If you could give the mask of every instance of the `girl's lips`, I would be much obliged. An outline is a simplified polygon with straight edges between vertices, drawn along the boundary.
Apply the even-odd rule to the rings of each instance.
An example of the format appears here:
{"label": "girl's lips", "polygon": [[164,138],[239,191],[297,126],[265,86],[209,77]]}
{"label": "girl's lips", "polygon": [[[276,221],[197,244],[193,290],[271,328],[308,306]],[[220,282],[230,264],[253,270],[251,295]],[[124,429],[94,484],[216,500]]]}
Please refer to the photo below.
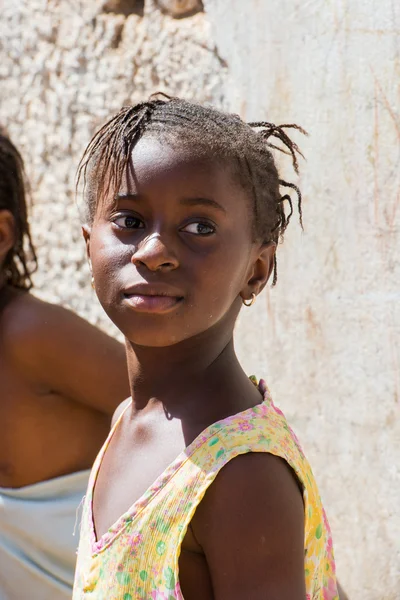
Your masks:
{"label": "girl's lips", "polygon": [[125,294],[125,300],[132,308],[138,312],[162,314],[172,311],[183,299],[182,297],[169,296],[165,295],[154,295],[132,294]]}

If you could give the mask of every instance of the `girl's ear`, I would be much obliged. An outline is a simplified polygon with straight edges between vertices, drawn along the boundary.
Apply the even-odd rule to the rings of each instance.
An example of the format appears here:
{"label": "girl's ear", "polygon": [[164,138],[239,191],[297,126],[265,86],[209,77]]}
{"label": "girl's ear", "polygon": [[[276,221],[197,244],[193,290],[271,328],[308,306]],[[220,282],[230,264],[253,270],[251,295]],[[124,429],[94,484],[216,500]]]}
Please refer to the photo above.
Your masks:
{"label": "girl's ear", "polygon": [[91,267],[90,245],[91,230],[89,226],[86,224],[82,226],[82,233],[85,241],[87,257],[89,262],[90,270],[92,270]]}
{"label": "girl's ear", "polygon": [[248,280],[241,292],[241,297],[245,300],[250,299],[253,294],[258,295],[263,289],[267,283],[274,267],[274,260],[276,249],[276,242],[268,242],[260,247],[259,251],[250,269]]}

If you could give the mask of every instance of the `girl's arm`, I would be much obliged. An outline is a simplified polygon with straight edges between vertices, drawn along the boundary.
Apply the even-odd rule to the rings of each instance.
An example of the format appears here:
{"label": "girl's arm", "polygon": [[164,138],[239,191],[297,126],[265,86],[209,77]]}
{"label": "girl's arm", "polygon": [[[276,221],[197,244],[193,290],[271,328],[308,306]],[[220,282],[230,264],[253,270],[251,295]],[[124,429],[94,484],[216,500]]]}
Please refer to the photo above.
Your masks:
{"label": "girl's arm", "polygon": [[111,416],[120,402],[130,395],[124,346],[72,312],[62,307],[43,302],[27,294],[23,294],[7,307],[5,334],[7,338],[7,345],[22,376],[44,393],[55,393],[91,407]]}
{"label": "girl's arm", "polygon": [[215,600],[244,600],[265,600],[304,600],[306,596],[304,574],[304,508],[302,496],[296,480],[288,467],[281,459],[266,453],[254,453],[237,456],[224,467],[206,493],[196,512],[192,521],[193,532],[205,555],[210,572]]}

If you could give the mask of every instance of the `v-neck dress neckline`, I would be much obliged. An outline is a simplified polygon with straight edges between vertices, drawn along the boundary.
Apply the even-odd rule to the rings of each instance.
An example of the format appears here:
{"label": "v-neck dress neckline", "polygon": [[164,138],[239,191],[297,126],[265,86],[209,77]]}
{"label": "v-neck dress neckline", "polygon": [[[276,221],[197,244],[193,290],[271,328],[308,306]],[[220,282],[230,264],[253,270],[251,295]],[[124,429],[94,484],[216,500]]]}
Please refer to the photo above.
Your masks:
{"label": "v-neck dress neckline", "polygon": [[108,597],[117,600],[157,599],[183,600],[179,572],[179,559],[186,532],[200,503],[222,469],[238,456],[248,453],[268,453],[282,458],[293,470],[301,484],[304,504],[304,574],[307,596],[311,598],[323,597],[327,600],[339,600],[336,583],[335,566],[330,528],[311,468],[294,433],[281,411],[273,402],[264,383],[260,381],[259,390],[264,397],[260,404],[219,421],[204,429],[162,473],[138,500],[97,541],[94,533],[92,504],[94,487],[101,463],[111,439],[121,422],[122,415],[113,427],[94,464],[84,505],[73,595],[73,600],[103,600]]}
{"label": "v-neck dress neckline", "polygon": [[203,445],[206,440],[214,435],[213,429],[217,426],[229,425],[232,420],[245,416],[250,413],[255,411],[270,401],[270,393],[262,379],[257,386],[262,396],[262,401],[258,404],[220,420],[206,427],[166,468],[147,489],[109,528],[103,535],[97,538],[96,534],[93,507],[93,500],[95,488],[102,462],[106,451],[126,412],[132,406],[132,399],[127,405],[112,428],[94,464],[88,486],[89,502],[90,540],[92,553],[94,556],[103,551],[119,534],[127,524],[132,522],[140,513],[157,495],[174,476],[186,461],[190,459],[199,447]]}

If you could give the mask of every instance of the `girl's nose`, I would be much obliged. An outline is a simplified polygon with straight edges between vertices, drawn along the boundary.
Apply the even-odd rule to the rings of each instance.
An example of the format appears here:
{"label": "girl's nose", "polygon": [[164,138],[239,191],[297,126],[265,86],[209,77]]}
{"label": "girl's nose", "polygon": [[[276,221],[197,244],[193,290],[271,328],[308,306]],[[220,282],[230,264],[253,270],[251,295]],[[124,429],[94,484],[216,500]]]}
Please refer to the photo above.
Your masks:
{"label": "girl's nose", "polygon": [[170,248],[162,241],[159,234],[153,234],[144,240],[132,255],[131,262],[137,267],[143,266],[152,271],[164,270],[163,271],[173,270],[177,268],[179,264],[177,258]]}

